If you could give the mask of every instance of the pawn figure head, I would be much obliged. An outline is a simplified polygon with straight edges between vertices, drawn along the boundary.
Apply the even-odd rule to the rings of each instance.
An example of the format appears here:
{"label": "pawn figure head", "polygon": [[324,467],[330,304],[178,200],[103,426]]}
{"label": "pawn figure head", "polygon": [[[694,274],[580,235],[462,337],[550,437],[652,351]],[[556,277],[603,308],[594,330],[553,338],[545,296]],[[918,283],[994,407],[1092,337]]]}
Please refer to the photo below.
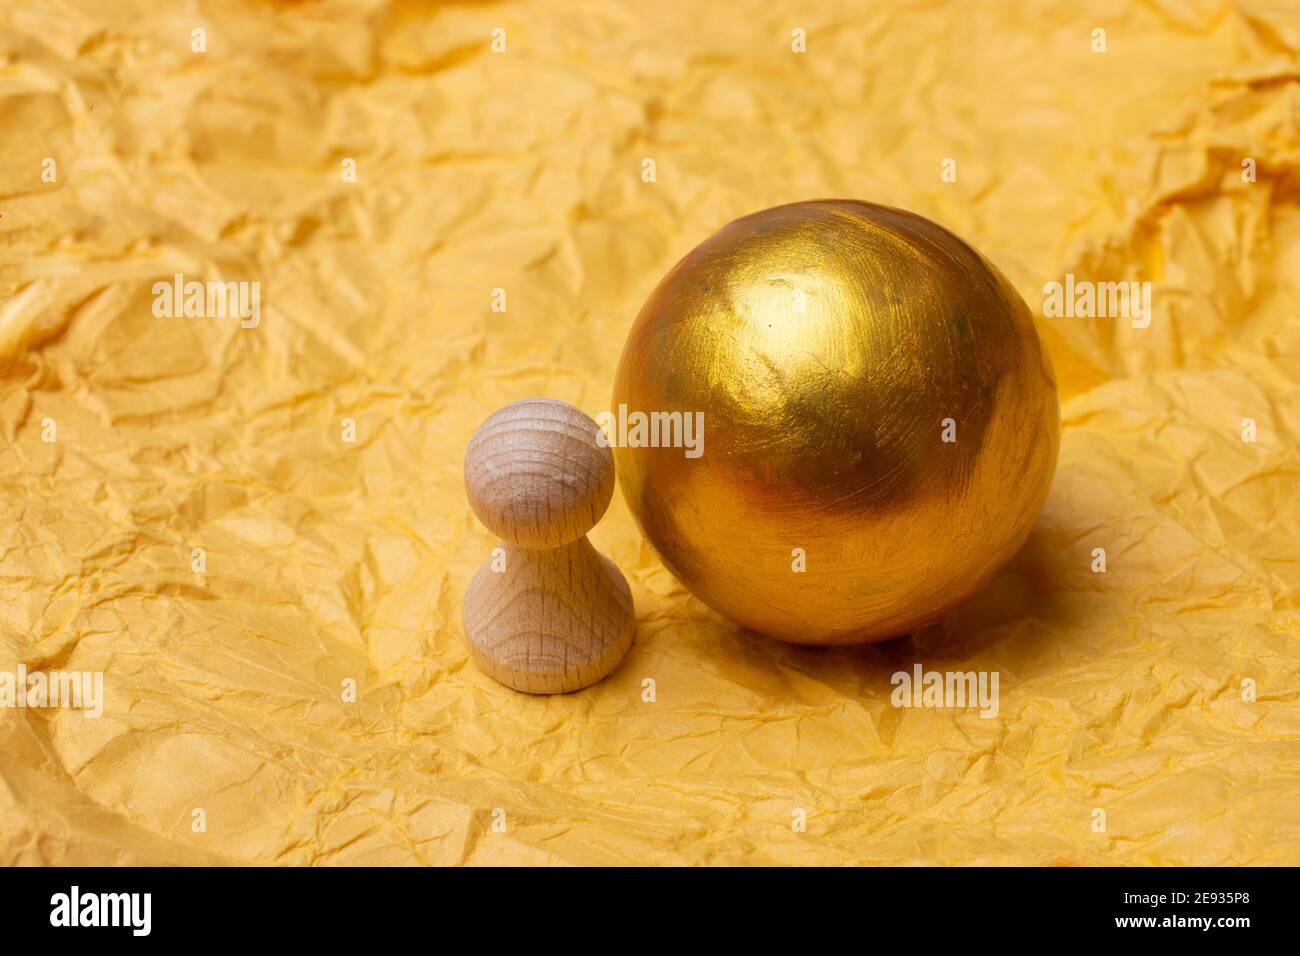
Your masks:
{"label": "pawn figure head", "polygon": [[509,404],[488,417],[471,438],[464,462],[465,483],[471,507],[484,526],[508,543],[527,549],[556,548],[580,539],[594,526],[610,504],[614,486],[614,468],[611,450],[598,444],[599,425],[582,411],[566,402],[549,399],[528,399]]}

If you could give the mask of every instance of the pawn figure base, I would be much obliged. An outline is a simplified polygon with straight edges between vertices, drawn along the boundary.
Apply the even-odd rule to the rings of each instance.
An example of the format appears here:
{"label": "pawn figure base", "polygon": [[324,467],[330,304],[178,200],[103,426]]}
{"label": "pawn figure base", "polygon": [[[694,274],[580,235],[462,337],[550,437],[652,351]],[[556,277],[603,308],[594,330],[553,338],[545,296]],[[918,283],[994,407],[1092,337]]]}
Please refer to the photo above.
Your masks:
{"label": "pawn figure base", "polygon": [[500,558],[486,563],[473,578],[463,602],[463,623],[471,654],[477,665],[499,682],[517,690],[535,694],[569,693],[593,684],[617,668],[631,647],[634,630],[633,603],[629,587],[622,573],[584,538],[555,549],[523,549],[502,541],[505,566],[500,571]]}

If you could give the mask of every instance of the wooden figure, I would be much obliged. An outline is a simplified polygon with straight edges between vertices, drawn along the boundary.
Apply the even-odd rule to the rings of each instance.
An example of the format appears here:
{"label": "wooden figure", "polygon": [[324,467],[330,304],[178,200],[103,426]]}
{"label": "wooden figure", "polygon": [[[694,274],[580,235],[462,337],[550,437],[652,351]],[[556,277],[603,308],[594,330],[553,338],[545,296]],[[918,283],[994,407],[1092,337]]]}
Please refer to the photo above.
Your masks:
{"label": "wooden figure", "polygon": [[507,405],[490,416],[473,435],[466,452],[464,474],[470,505],[481,522],[502,540],[500,550],[475,574],[463,601],[463,625],[473,659],[488,675],[516,690],[538,694],[567,693],[591,685],[615,669],[630,649],[634,630],[633,601],[622,572],[594,549],[585,536],[607,509],[614,489],[614,465],[610,449],[597,442],[598,426],[591,418],[569,403],[547,399],[529,399]]}

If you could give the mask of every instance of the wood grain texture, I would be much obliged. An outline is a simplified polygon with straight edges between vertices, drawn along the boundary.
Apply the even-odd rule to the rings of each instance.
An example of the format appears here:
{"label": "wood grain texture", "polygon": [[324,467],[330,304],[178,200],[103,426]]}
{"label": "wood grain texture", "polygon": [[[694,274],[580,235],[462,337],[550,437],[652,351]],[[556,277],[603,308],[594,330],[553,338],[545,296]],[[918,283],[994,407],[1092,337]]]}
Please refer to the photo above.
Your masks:
{"label": "wood grain texture", "polygon": [[463,606],[463,621],[471,653],[478,666],[498,681],[517,690],[538,694],[567,693],[591,685],[613,671],[629,651],[635,630],[631,592],[621,572],[584,538],[554,550],[521,549],[506,545],[506,570],[494,572],[490,561],[479,570],[468,589]]}
{"label": "wood grain texture", "polygon": [[530,548],[558,547],[578,539],[592,529],[608,506],[614,490],[614,469],[611,449],[596,445],[597,423],[579,409],[560,400],[530,399],[509,404],[491,415],[474,434],[467,449],[464,468],[466,488],[473,511],[488,529],[513,545]]}
{"label": "wood grain texture", "polygon": [[555,400],[531,399],[506,406],[488,418],[471,439],[465,459],[465,481],[471,507],[485,526],[502,537],[502,555],[485,563],[472,580],[463,603],[463,625],[472,656],[479,667],[499,682],[520,691],[539,694],[567,693],[591,685],[615,669],[630,649],[634,631],[634,611],[630,590],[621,572],[590,545],[585,536],[607,509],[615,485],[611,450],[596,445],[597,424],[577,408]]}

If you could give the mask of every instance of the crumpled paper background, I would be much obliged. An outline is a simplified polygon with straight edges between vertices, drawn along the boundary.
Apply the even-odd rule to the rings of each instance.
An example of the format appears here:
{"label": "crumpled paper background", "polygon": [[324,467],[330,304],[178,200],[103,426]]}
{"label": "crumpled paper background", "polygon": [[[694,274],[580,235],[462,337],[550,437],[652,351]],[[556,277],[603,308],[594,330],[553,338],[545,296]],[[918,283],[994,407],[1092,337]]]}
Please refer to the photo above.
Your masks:
{"label": "crumpled paper background", "polygon": [[[104,670],[107,704],[98,721],[71,711],[0,710],[0,862],[81,864],[811,863],[1300,864],[1300,454],[1300,8],[1290,2],[687,3],[151,2],[144,0],[4,0],[0,27],[0,668]],[[581,694],[541,700],[498,687],[468,661],[459,618],[462,590],[494,544],[465,504],[460,456],[478,421],[506,401],[541,394],[604,410],[624,336],[643,298],[680,255],[734,217],[782,202],[834,195],[902,205],[947,225],[999,264],[1036,312],[1059,377],[1064,425],[1058,475],[1034,536],[988,590],[940,625],[884,646],[830,650],[790,647],[738,631],[683,592],[640,539],[619,496],[591,539],[627,573],[639,613],[636,646],[619,673]],[[1042,318],[1042,285],[1065,275],[1154,282],[1154,322]],[[1001,714],[891,708],[890,675],[919,661],[928,669],[1000,671]],[[153,317],[151,284],[174,275],[262,283],[262,323]],[[807,53],[791,52],[793,29],[807,30]],[[1096,547],[1108,553],[1106,574],[1089,570]],[[943,159],[957,159],[958,181],[941,181]]]}

